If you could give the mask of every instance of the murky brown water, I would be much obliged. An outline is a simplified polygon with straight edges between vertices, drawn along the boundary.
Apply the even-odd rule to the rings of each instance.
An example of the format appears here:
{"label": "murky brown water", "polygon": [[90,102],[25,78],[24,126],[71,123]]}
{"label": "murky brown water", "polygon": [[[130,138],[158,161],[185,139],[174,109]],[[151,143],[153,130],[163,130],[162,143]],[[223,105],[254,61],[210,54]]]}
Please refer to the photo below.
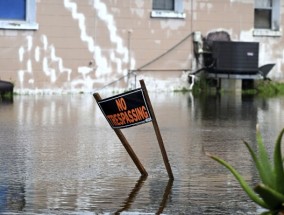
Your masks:
{"label": "murky brown water", "polygon": [[175,178],[173,182],[169,181],[152,124],[150,123],[122,130],[143,165],[149,174],[148,178],[140,178],[139,172],[117,137],[104,118],[92,95],[15,96],[13,104],[0,103],[0,214],[7,214],[144,214],[148,213],[153,214],[258,214],[261,209],[249,200],[231,174],[222,167],[204,155],[203,149],[223,157],[240,170],[250,184],[257,180],[257,175],[245,147],[241,143],[243,138],[255,146],[255,126],[259,122],[265,141],[271,151],[276,137],[282,127],[284,119],[283,98],[263,100],[257,98],[226,94],[219,96],[214,95],[202,98],[195,98],[189,93],[150,93],[152,102]]}

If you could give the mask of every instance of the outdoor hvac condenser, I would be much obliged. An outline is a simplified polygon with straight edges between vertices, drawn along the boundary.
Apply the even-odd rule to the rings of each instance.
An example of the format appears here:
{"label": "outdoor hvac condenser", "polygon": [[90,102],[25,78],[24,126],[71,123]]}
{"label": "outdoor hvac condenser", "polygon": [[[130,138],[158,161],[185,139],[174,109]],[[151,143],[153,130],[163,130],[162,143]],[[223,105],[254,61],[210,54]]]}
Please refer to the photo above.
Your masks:
{"label": "outdoor hvac condenser", "polygon": [[258,73],[258,63],[259,43],[255,42],[243,42],[221,41],[214,41],[212,49],[212,55],[214,63],[214,71],[218,73],[241,74],[254,74]]}

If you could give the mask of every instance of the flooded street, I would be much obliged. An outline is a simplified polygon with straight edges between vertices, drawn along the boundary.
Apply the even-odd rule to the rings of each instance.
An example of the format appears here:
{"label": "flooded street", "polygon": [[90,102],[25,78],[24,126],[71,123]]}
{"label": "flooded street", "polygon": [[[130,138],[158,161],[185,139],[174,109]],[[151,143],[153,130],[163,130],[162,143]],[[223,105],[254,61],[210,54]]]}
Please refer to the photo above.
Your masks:
{"label": "flooded street", "polygon": [[238,169],[251,185],[258,181],[257,174],[250,157],[241,140],[245,140],[256,147],[255,130],[257,122],[270,151],[272,151],[276,137],[284,126],[284,98],[259,99],[255,97],[230,94],[212,95],[196,98],[190,93],[149,93],[175,179],[170,181],[166,171],[152,123],[121,130],[148,173],[148,178],[141,178],[140,173],[120,142],[115,133],[108,124],[91,94],[71,95],[15,96],[13,103],[0,103],[0,214],[151,214],[240,214],[259,214],[261,209],[248,198],[234,178],[227,170],[205,155],[204,150],[222,157]]}

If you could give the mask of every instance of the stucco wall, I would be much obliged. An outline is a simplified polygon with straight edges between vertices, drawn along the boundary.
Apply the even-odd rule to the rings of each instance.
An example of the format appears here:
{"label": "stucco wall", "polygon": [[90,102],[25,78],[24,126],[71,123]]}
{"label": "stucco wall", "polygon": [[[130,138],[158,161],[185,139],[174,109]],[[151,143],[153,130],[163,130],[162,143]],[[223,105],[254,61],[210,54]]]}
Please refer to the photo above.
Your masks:
{"label": "stucco wall", "polygon": [[[284,56],[283,49],[284,45],[283,37],[253,37],[254,0],[184,0],[184,11],[187,16],[183,19],[159,18],[151,18],[152,1],[132,0],[37,0],[37,21],[40,29],[35,31],[15,30],[0,30],[0,78],[15,83],[15,90],[19,93],[50,92],[75,92],[86,91],[90,92],[98,90],[107,85],[107,89],[133,87],[135,80],[133,74],[137,75],[136,80],[144,77],[150,87],[160,90],[167,89],[175,89],[188,86],[185,72],[182,70],[194,70],[196,66],[193,57],[191,32],[200,31],[204,37],[211,32],[221,30],[227,31],[230,35],[232,40],[241,41],[260,41],[260,65],[267,63],[277,63],[270,75],[271,79],[284,80],[283,65]],[[128,71],[138,69],[147,70],[135,72],[127,78]],[[284,20],[282,13],[282,24]]]}

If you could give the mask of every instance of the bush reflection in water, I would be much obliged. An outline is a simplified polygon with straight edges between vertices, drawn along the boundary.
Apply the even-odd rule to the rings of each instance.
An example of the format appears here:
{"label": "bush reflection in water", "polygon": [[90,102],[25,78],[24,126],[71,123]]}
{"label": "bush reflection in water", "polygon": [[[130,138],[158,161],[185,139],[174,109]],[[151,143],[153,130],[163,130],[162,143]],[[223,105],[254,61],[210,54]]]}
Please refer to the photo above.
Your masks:
{"label": "bush reflection in water", "polygon": [[265,142],[270,144],[267,149],[273,150],[273,139],[282,128],[284,114],[281,108],[284,102],[284,98],[262,99],[234,94],[213,95],[195,98],[189,93],[149,93],[163,138],[175,179],[174,181],[169,180],[154,131],[151,123],[122,130],[143,165],[149,174],[148,178],[143,178],[114,133],[107,123],[91,95],[14,96],[13,103],[0,103],[0,214],[87,214],[130,213],[199,214],[258,214],[261,209],[249,200],[231,174],[204,155],[203,148],[226,159],[242,173],[247,181],[252,184],[256,181],[256,171],[245,148],[240,142],[244,139],[255,144],[255,124],[259,124]]}

